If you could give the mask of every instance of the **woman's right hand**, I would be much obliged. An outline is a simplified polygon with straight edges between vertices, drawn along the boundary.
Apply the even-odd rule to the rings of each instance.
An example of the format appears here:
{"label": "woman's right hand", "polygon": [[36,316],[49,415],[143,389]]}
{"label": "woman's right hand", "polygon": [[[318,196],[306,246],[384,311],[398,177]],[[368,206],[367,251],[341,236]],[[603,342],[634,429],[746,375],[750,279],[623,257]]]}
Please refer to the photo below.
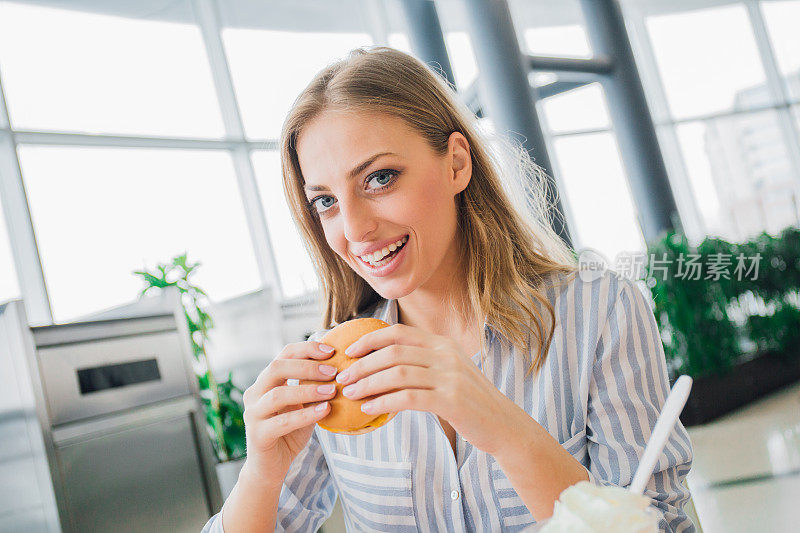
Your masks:
{"label": "woman's right hand", "polygon": [[[329,413],[330,407],[328,400],[334,397],[336,368],[317,361],[328,359],[332,354],[319,349],[325,344],[313,341],[306,341],[287,344],[280,353],[260,374],[254,384],[247,388],[243,394],[247,457],[244,467],[251,476],[256,476],[263,483],[278,485],[282,482],[293,460],[306,445],[312,434],[314,424]],[[287,385],[287,379],[330,381],[331,393],[320,392],[317,384]]]}

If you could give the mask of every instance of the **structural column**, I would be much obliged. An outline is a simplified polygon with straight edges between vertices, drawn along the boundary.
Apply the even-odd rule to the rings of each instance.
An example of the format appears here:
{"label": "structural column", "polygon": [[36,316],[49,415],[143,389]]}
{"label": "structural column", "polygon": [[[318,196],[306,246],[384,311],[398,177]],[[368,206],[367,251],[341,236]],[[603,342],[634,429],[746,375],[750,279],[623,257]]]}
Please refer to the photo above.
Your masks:
{"label": "structural column", "polygon": [[437,11],[433,0],[401,0],[401,5],[405,15],[412,48],[417,57],[437,71],[455,88],[455,81]]}
{"label": "structural column", "polygon": [[649,245],[665,231],[675,229],[682,230],[676,203],[636,65],[618,0],[580,0],[593,53],[610,57],[613,61],[613,69],[610,74],[601,77],[606,96],[613,125],[616,132],[623,161],[626,167],[644,238]]}
{"label": "structural column", "polygon": [[520,140],[533,159],[547,174],[548,178],[544,183],[548,203],[553,206],[552,225],[556,233],[571,247],[572,241],[567,227],[561,202],[557,197],[557,188],[553,176],[553,169],[547,152],[545,140],[538,118],[527,75],[529,70],[527,62],[520,49],[506,0],[463,0],[480,74],[479,78],[483,107],[498,132],[518,135]]}

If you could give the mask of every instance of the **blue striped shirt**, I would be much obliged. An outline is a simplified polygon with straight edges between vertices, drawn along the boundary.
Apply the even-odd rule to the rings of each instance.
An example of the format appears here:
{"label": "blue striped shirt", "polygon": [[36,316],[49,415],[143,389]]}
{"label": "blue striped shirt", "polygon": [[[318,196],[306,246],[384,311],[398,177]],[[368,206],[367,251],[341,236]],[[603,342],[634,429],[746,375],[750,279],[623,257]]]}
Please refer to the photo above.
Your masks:
{"label": "blue striped shirt", "polygon": [[[546,286],[548,300],[553,304],[556,320],[553,338],[542,371],[525,375],[532,354],[521,354],[486,323],[484,329],[489,349],[483,363],[479,352],[471,358],[496,387],[540,423],[586,469],[593,484],[629,486],[669,389],[665,357],[649,299],[635,283],[606,270],[592,279],[575,278],[558,287]],[[435,414],[406,409],[377,431],[355,436],[336,434],[316,427],[309,442],[292,463],[280,494],[276,531],[315,532],[330,514],[338,495],[341,499],[348,532],[371,531],[514,532],[535,524],[535,520],[494,458],[456,435],[456,455]],[[694,532],[694,525],[682,509],[690,494],[683,483],[692,463],[692,447],[686,430],[679,422],[670,436],[645,491],[661,515],[661,532]],[[361,316],[371,316],[397,324],[397,301],[383,299]],[[202,532],[219,533],[223,531],[217,514],[209,520]],[[311,340],[318,340],[327,330],[314,333]]]}

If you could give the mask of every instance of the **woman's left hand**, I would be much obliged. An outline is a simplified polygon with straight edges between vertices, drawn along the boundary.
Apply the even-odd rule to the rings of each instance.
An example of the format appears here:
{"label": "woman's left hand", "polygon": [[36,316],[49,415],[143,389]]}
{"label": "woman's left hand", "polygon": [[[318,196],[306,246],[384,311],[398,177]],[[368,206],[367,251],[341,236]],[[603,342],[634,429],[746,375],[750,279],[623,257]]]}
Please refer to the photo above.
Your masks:
{"label": "woman's left hand", "polygon": [[351,345],[345,353],[350,357],[358,358],[368,354],[337,375],[337,382],[350,385],[342,391],[347,398],[354,399],[376,396],[361,406],[366,413],[390,413],[408,409],[432,412],[446,420],[460,436],[477,448],[491,454],[501,443],[504,433],[511,425],[513,416],[521,409],[503,394],[480,371],[467,354],[460,353],[456,343],[447,337],[432,334],[411,326],[397,324],[365,334]]}

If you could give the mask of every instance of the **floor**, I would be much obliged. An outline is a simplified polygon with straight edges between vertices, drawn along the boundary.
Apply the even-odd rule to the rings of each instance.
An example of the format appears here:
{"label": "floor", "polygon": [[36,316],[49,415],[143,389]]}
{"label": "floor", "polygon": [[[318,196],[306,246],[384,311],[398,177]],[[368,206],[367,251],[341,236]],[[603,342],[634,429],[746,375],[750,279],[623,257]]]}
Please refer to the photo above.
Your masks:
{"label": "floor", "polygon": [[800,383],[796,383],[747,406],[707,424],[688,428],[694,451],[694,459],[688,481],[703,533],[732,532],[794,533],[800,531]]}

